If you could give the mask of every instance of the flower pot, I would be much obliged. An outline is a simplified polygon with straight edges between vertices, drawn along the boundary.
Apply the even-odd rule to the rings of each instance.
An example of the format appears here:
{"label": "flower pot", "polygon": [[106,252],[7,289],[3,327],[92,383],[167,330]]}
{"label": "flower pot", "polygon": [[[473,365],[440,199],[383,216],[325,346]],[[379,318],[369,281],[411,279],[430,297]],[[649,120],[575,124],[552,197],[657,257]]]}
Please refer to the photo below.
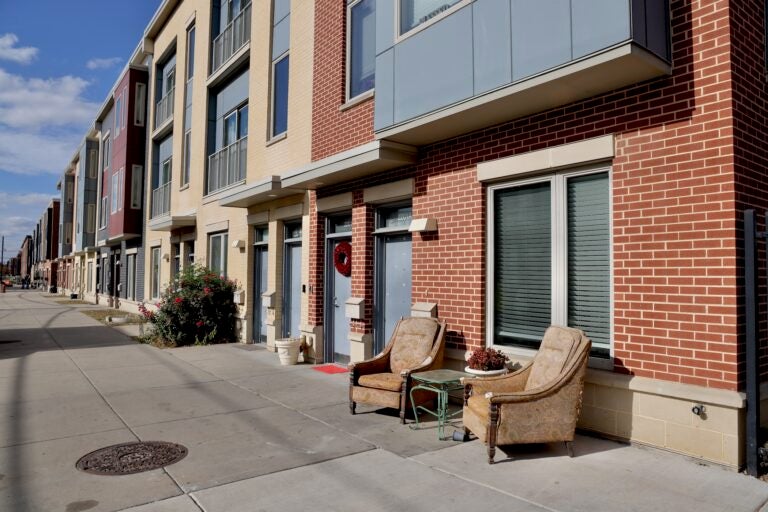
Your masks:
{"label": "flower pot", "polygon": [[301,346],[301,338],[287,338],[285,339],[276,339],[275,344],[281,365],[296,365],[298,362],[298,358]]}
{"label": "flower pot", "polygon": [[473,375],[482,376],[489,376],[502,375],[508,373],[508,369],[504,368],[496,370],[489,370],[487,371],[483,370],[479,370],[473,369],[468,366],[466,366],[464,370],[465,372]]}

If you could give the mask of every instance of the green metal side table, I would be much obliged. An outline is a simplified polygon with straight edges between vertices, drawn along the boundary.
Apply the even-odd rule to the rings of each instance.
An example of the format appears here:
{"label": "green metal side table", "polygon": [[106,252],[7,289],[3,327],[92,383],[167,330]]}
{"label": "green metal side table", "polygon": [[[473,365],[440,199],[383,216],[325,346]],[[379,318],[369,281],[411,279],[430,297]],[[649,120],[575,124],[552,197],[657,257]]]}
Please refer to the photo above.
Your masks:
{"label": "green metal side table", "polygon": [[[461,413],[461,410],[448,414],[448,407],[449,392],[463,389],[460,379],[464,377],[473,377],[469,374],[448,369],[442,369],[416,373],[411,375],[415,385],[411,388],[410,395],[415,421],[411,428],[420,429],[418,411],[423,411],[436,417],[438,421],[438,439],[445,440],[444,427],[449,419]],[[437,406],[434,411],[424,406],[415,406],[413,399],[413,393],[418,390],[433,391],[437,396]]]}

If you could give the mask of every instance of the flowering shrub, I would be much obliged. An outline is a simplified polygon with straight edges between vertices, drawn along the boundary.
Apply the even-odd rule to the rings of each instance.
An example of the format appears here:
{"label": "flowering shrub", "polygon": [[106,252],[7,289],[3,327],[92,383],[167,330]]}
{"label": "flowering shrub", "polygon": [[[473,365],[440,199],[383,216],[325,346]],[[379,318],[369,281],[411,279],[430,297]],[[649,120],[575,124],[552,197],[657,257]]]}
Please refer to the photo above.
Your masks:
{"label": "flowering shrub", "polygon": [[237,287],[235,282],[219,276],[202,266],[192,266],[182,271],[163,293],[157,311],[150,311],[142,303],[139,307],[140,312],[153,326],[153,337],[164,345],[177,346],[200,344],[222,343],[236,341],[235,322],[237,310],[233,295]]}
{"label": "flowering shrub", "polygon": [[493,370],[499,370],[504,368],[509,359],[507,355],[498,350],[490,348],[476,348],[471,354],[467,361],[470,368],[476,370],[488,371]]}

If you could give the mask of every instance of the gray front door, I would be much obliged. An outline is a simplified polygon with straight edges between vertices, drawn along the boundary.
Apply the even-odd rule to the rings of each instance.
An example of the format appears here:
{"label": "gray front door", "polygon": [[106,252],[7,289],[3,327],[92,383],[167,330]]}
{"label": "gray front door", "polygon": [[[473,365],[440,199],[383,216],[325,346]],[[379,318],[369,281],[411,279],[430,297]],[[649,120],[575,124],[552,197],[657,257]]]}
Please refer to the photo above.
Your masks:
{"label": "gray front door", "polygon": [[253,287],[254,297],[253,338],[254,343],[266,342],[267,338],[267,309],[262,295],[267,291],[268,277],[268,247],[265,245],[254,246],[254,283]]}
{"label": "gray front door", "polygon": [[301,243],[288,243],[285,248],[284,289],[283,314],[283,333],[284,337],[299,337],[300,333],[301,297],[302,290],[301,281]]}
{"label": "gray front door", "polygon": [[411,302],[411,286],[412,276],[411,257],[412,253],[411,248],[412,243],[410,234],[381,235],[376,268],[377,275],[376,312],[376,353],[380,352],[390,339],[398,320],[402,317],[410,316]]}
{"label": "gray front door", "polygon": [[338,271],[335,267],[333,259],[334,252],[337,246],[342,243],[349,243],[349,239],[334,239],[329,241],[327,255],[328,255],[326,268],[329,276],[326,300],[326,319],[327,329],[326,334],[329,344],[327,356],[331,361],[345,364],[349,362],[350,351],[349,330],[349,321],[345,313],[345,304],[351,295],[351,278]]}

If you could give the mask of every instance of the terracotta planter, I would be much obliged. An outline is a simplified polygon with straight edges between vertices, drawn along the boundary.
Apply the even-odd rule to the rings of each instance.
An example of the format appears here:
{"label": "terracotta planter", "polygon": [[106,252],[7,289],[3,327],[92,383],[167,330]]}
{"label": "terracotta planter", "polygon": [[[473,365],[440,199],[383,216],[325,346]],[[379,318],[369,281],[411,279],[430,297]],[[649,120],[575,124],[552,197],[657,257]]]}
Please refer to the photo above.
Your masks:
{"label": "terracotta planter", "polygon": [[508,373],[508,369],[504,368],[496,370],[490,370],[486,371],[473,369],[468,366],[466,366],[464,370],[465,372],[473,375],[482,376],[489,376],[502,375]]}
{"label": "terracotta planter", "polygon": [[286,339],[279,339],[275,340],[275,344],[281,365],[296,365],[298,362],[298,358],[301,346],[301,338],[288,338]]}

